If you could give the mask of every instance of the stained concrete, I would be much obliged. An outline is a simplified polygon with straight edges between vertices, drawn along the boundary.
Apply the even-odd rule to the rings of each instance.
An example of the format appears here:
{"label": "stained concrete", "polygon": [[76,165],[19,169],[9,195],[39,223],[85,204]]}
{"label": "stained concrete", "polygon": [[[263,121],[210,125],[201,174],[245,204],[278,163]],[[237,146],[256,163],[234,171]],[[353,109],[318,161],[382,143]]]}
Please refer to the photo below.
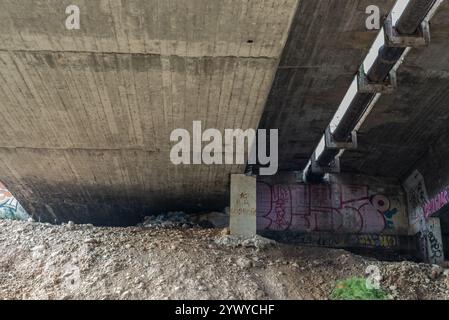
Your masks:
{"label": "stained concrete", "polygon": [[[301,1],[277,72],[260,125],[261,128],[279,128],[280,170],[300,170],[304,168],[350,85],[361,63],[366,56],[378,32],[365,30],[366,8],[374,2],[368,0],[323,0],[318,1]],[[383,0],[374,3],[380,7],[382,17],[391,10],[395,1]]]}
{"label": "stained concrete", "polygon": [[230,199],[230,221],[229,225],[231,234],[241,236],[255,236],[257,232],[257,178],[253,176],[248,176],[241,174],[231,176]]}
{"label": "stained concrete", "polygon": [[383,95],[374,107],[359,132],[359,146],[357,150],[345,152],[342,161],[343,171],[358,172],[372,175],[396,177],[403,179],[415,169],[419,169],[423,174],[430,191],[429,196],[431,197],[449,182],[446,163],[449,150],[447,140],[449,136],[449,61],[447,55],[449,51],[449,3],[445,1],[431,21],[431,43],[427,48],[412,49],[398,71],[398,89],[390,95]]}
{"label": "stained concrete", "polygon": [[[5,0],[0,3],[0,179],[36,219],[55,222],[71,220],[101,224],[130,223],[153,211],[221,209],[228,203],[229,174],[243,172],[243,166],[174,166],[169,161],[169,133],[175,128],[191,128],[193,120],[203,120],[203,128],[274,128],[279,130],[281,170],[298,170],[304,167],[336,110],[377,34],[365,30],[366,7],[373,3],[368,0],[322,0],[318,1],[278,0],[190,0],[76,1],[81,10],[81,31],[65,30],[65,8],[74,1],[44,0]],[[344,171],[400,179],[428,157],[434,160],[430,149],[448,145],[440,137],[446,136],[449,63],[445,54],[449,50],[448,33],[449,10],[447,1],[432,20],[432,41],[429,48],[413,49],[399,72],[399,89],[392,96],[383,96],[360,130],[358,151],[345,152],[342,162]],[[383,15],[391,10],[394,0],[377,1]]]}
{"label": "stained concrete", "polygon": [[[57,51],[125,53],[137,53],[186,56],[190,57],[213,56],[262,57],[277,58],[281,53],[291,18],[297,5],[298,0],[245,0],[241,1],[233,0],[114,0],[3,0],[1,4],[0,19],[0,48],[9,50],[40,51]],[[81,12],[81,29],[76,31],[65,30],[66,6],[77,4]]]}
{"label": "stained concrete", "polygon": [[81,11],[81,30],[65,29],[65,9],[73,0],[0,1],[0,130],[0,180],[5,184],[36,220],[59,222],[70,220],[100,224],[134,223],[140,216],[154,212],[181,209],[187,210],[222,209],[227,205],[230,173],[243,173],[244,166],[175,166],[169,161],[170,132],[177,127],[191,130],[193,120],[203,121],[203,128],[255,128],[259,122],[298,2],[294,0],[195,0],[173,1],[142,0],[76,1]]}

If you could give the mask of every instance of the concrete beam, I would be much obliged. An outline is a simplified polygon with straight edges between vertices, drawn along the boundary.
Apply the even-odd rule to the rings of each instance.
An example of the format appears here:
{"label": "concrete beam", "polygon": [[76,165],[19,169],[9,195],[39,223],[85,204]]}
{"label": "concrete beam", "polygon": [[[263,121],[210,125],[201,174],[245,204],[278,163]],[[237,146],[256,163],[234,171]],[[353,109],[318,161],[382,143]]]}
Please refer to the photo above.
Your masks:
{"label": "concrete beam", "polygon": [[366,56],[379,31],[366,31],[366,8],[374,4],[379,6],[382,17],[386,17],[396,2],[388,0],[377,1],[363,0],[331,0],[327,1],[301,1],[293,23],[290,34],[259,127],[267,129],[274,128],[279,129],[279,147],[282,152],[279,162],[281,170],[303,170],[349,87],[363,60]]}
{"label": "concrete beam", "polygon": [[[449,150],[447,140],[449,133],[447,124],[449,120],[449,106],[447,102],[449,98],[449,62],[442,53],[449,51],[449,4],[446,0],[441,5],[432,19],[430,28],[431,40],[428,47],[411,49],[397,73],[397,90],[391,95],[383,95],[378,101],[358,131],[358,150],[346,151],[341,160],[342,170],[348,172],[354,172],[371,175],[396,177],[403,180],[419,165],[420,171],[429,173],[428,183],[429,187],[440,183],[439,173],[447,183],[447,174],[443,167],[445,150]],[[435,194],[431,191],[429,196],[433,197],[444,185],[434,186]],[[424,156],[426,160],[420,161]]]}

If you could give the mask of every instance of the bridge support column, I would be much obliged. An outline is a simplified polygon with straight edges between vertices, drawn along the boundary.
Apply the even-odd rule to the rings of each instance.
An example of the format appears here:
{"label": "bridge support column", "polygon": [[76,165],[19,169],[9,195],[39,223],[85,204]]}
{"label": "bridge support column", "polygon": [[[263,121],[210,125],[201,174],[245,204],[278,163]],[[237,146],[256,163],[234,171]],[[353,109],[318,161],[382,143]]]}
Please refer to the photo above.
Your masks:
{"label": "bridge support column", "polygon": [[236,235],[251,236],[256,235],[257,231],[256,206],[257,196],[256,192],[257,178],[254,176],[249,176],[241,174],[231,174],[230,207],[230,229],[231,235]]}
{"label": "bridge support column", "polygon": [[421,234],[421,250],[424,256],[425,261],[434,264],[441,264],[445,261],[444,254],[440,220],[440,218],[436,217],[428,218],[426,229]]}

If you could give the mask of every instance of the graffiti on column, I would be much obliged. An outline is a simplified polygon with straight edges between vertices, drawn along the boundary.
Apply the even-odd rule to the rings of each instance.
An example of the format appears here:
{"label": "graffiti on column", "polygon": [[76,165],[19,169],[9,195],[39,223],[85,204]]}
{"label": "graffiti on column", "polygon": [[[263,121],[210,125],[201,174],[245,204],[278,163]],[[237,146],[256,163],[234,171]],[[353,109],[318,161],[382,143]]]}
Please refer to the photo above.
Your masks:
{"label": "graffiti on column", "polygon": [[442,209],[449,204],[449,193],[448,189],[445,189],[437,194],[435,197],[424,203],[423,207],[424,217],[428,219],[430,217],[434,215]]}
{"label": "graffiti on column", "polygon": [[438,260],[442,258],[443,254],[443,249],[441,245],[436,237],[433,233],[434,232],[429,231],[427,237],[428,235],[428,239],[430,247],[429,257],[431,262],[436,263],[437,263]]}
{"label": "graffiti on column", "polygon": [[439,218],[432,218],[431,216],[447,204],[447,193],[441,193],[435,198],[429,201],[424,179],[420,172],[416,170],[404,183],[404,188],[406,189],[409,209],[410,225],[412,233],[419,235],[419,248],[421,256],[425,261],[433,263],[440,263],[444,258],[443,245],[441,235],[441,228],[439,225]]}
{"label": "graffiti on column", "polygon": [[288,185],[271,185],[261,182],[257,186],[257,202],[258,230],[285,231],[311,232],[315,231],[324,232],[351,233],[380,233],[386,230],[395,228],[394,217],[399,213],[399,209],[396,205],[397,201],[393,201],[387,196],[382,194],[370,193],[368,186],[333,184],[307,185],[300,184]]}
{"label": "graffiti on column", "polygon": [[26,220],[30,217],[25,210],[7,188],[0,182],[0,219]]}
{"label": "graffiti on column", "polygon": [[425,185],[424,179],[419,172],[416,171],[405,181],[404,186],[407,192],[409,208],[410,208],[410,223],[417,226],[418,232],[424,222],[423,219],[427,219],[433,216],[449,204],[449,188],[445,188],[434,197],[429,200]]}
{"label": "graffiti on column", "polygon": [[420,249],[422,253],[424,258],[429,262],[434,264],[438,264],[444,260],[444,256],[443,245],[441,237],[441,229],[438,218],[429,218],[428,222],[423,230],[421,230],[419,239],[420,243]]}
{"label": "graffiti on column", "polygon": [[407,179],[404,183],[404,187],[407,193],[408,206],[409,210],[409,220],[411,229],[413,233],[417,233],[422,231],[425,227],[426,223],[424,217],[424,212],[423,207],[428,201],[428,195],[423,176],[421,174],[419,171],[415,170]]}

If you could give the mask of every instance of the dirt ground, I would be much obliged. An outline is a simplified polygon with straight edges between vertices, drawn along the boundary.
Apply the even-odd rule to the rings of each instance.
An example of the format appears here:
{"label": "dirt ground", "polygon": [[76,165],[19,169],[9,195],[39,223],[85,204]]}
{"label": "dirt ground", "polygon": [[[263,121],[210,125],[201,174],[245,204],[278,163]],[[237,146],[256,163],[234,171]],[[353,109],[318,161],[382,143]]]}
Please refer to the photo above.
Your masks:
{"label": "dirt ground", "polygon": [[449,272],[439,267],[409,262],[381,262],[374,259],[358,256],[343,250],[294,246],[272,243],[261,238],[247,239],[236,239],[225,235],[221,229],[180,228],[168,229],[134,227],[124,228],[102,228],[85,225],[68,224],[60,226],[27,222],[0,220],[0,299],[328,299],[337,281],[355,276],[363,277],[368,266],[377,266],[380,271],[382,288],[389,292],[394,299],[449,299]]}

